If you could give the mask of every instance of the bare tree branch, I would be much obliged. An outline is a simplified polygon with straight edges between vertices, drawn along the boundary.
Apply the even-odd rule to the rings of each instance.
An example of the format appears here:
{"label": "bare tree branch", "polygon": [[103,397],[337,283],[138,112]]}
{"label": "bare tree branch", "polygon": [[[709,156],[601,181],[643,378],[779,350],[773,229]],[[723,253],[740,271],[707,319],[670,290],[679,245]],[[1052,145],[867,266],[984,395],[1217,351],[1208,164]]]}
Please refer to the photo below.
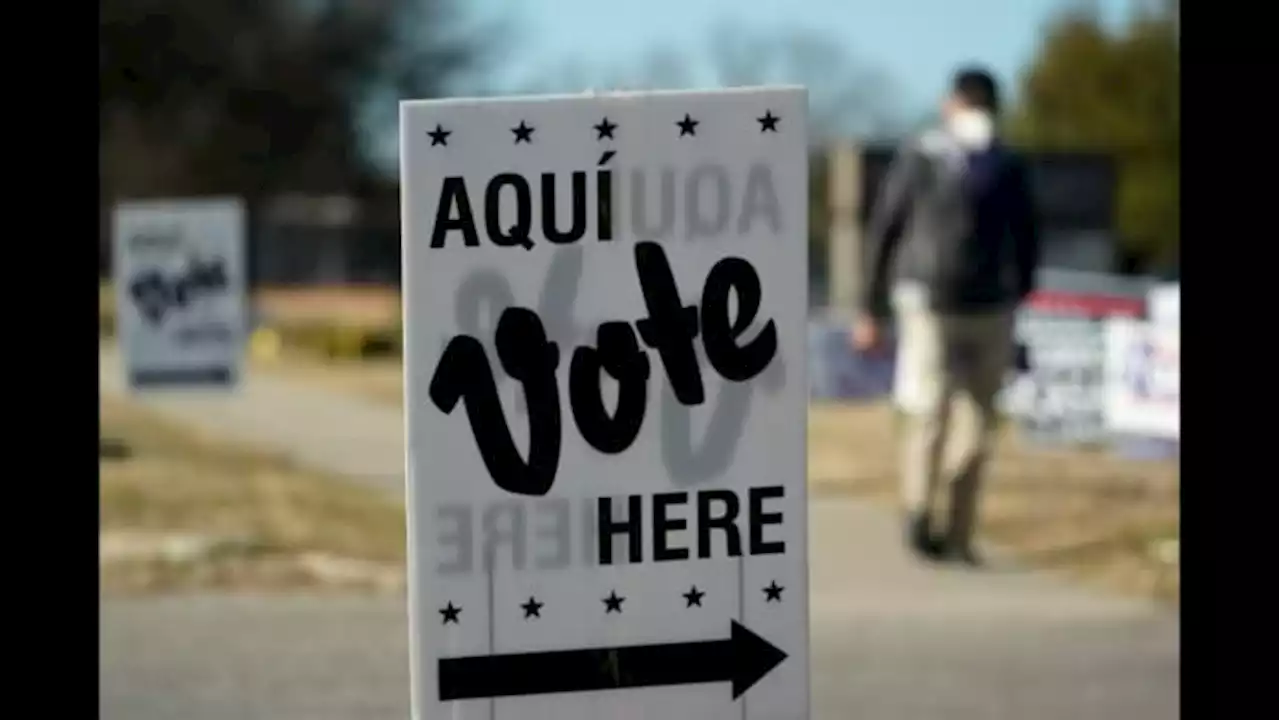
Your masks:
{"label": "bare tree branch", "polygon": [[849,53],[844,47],[822,33],[801,28],[778,32],[725,23],[713,29],[702,54],[665,45],[651,49],[636,62],[620,67],[587,70],[583,62],[571,63],[541,75],[525,89],[575,92],[589,87],[619,89],[683,89],[699,87],[803,84],[810,90],[810,134],[816,142],[847,136],[873,137],[899,133],[905,126],[903,113],[897,102],[892,77]]}

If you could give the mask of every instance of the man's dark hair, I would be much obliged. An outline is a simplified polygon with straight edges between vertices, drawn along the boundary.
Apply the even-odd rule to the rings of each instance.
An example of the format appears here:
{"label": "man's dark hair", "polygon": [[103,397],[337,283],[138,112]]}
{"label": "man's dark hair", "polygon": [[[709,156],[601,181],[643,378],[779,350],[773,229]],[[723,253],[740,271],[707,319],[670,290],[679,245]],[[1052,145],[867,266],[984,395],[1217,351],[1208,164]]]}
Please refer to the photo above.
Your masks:
{"label": "man's dark hair", "polygon": [[955,74],[952,87],[955,96],[969,106],[987,111],[994,114],[998,112],[1000,103],[997,83],[992,74],[984,69],[971,67],[962,69]]}

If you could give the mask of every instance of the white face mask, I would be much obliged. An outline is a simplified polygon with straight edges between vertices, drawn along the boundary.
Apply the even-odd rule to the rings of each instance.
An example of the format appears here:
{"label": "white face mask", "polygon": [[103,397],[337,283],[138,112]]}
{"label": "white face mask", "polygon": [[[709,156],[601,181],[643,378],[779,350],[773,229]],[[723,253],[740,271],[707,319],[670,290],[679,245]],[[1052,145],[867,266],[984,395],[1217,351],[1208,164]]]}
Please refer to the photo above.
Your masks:
{"label": "white face mask", "polygon": [[993,117],[989,113],[979,110],[964,109],[953,111],[947,121],[947,131],[962,145],[968,149],[983,149],[990,145],[993,139],[995,130]]}

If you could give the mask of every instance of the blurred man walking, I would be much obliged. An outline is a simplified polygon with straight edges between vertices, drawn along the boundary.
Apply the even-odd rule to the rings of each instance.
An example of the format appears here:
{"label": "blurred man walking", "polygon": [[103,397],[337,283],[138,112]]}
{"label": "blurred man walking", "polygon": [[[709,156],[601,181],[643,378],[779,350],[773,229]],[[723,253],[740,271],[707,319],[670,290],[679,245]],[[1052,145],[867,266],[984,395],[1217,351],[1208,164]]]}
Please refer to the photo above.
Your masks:
{"label": "blurred man walking", "polygon": [[[1016,307],[1032,289],[1040,248],[1024,162],[997,139],[999,91],[991,74],[978,68],[958,71],[944,104],[942,126],[909,140],[894,159],[872,212],[866,238],[871,250],[871,274],[852,336],[857,349],[868,352],[881,344],[884,325],[893,311],[899,339],[896,382],[907,414],[903,443],[901,499],[906,515],[908,545],[923,557],[979,564],[973,543],[980,485],[997,423],[996,399],[1013,355],[1013,320]],[[934,507],[946,449],[953,451],[945,527],[937,531]]]}

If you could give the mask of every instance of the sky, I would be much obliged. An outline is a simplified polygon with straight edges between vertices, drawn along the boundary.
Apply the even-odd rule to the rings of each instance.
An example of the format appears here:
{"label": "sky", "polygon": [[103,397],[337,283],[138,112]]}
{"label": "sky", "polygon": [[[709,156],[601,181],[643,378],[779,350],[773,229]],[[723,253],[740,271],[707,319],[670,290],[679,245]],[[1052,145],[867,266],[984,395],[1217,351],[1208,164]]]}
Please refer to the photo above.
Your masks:
{"label": "sky", "polygon": [[[655,46],[670,45],[695,54],[706,45],[711,29],[727,21],[753,29],[803,29],[821,33],[843,44],[853,58],[884,72],[900,92],[899,104],[916,113],[928,112],[945,87],[950,72],[961,62],[978,61],[994,69],[1011,92],[1021,67],[1033,56],[1041,26],[1072,0],[466,0],[478,17],[506,22],[512,29],[512,39],[496,73],[499,83],[517,84],[541,71],[580,61],[585,66],[625,67]],[[1136,0],[1091,0],[1108,22],[1123,22]]]}
{"label": "sky", "polygon": [[[839,44],[852,63],[882,75],[897,95],[889,101],[891,125],[915,126],[934,111],[952,72],[959,64],[977,62],[995,70],[1008,97],[1015,97],[1019,73],[1035,54],[1043,25],[1071,5],[1091,4],[1108,24],[1121,25],[1142,0],[458,0],[467,20],[479,28],[495,24],[506,29],[499,50],[482,80],[487,94],[582,91],[608,88],[589,81],[588,87],[568,86],[567,65],[583,67],[577,74],[592,79],[639,66],[647,52],[669,46],[692,58],[707,57],[709,40],[716,28],[729,24],[757,33],[800,30]],[[372,153],[390,168],[395,168],[398,142],[394,131],[373,139]],[[801,77],[785,77],[778,82],[811,84]]]}

